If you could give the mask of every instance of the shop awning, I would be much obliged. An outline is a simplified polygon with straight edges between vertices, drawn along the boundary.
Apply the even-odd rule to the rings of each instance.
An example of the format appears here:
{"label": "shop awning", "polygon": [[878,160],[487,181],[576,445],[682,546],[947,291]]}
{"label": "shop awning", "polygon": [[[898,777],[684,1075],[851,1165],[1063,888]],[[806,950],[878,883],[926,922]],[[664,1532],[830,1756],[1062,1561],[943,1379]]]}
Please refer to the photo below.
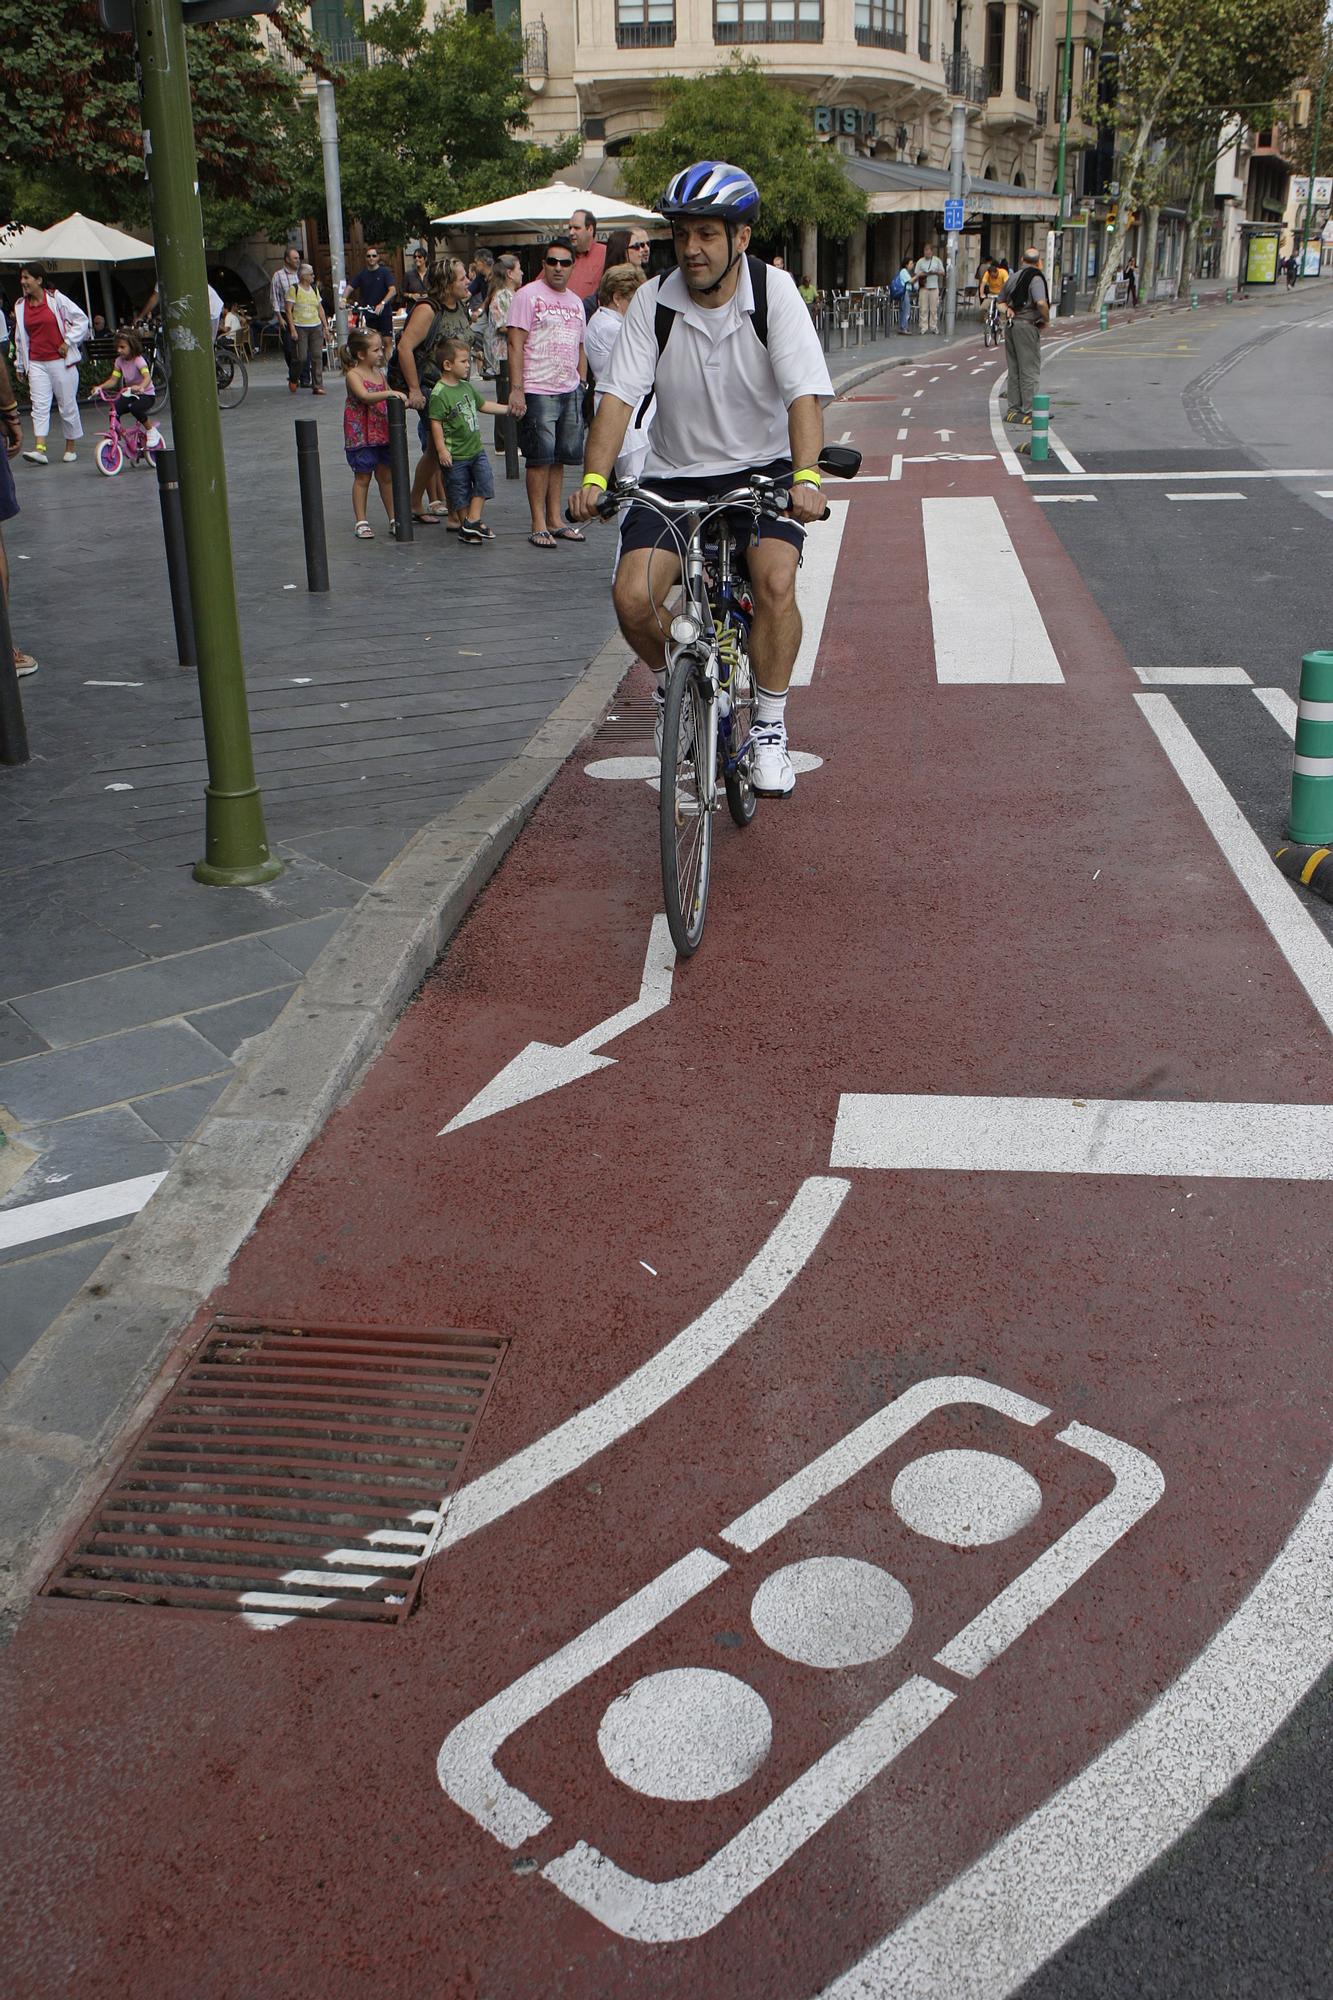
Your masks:
{"label": "shop awning", "polygon": [[[867,194],[870,216],[890,214],[939,214],[949,193],[950,177],[946,170],[893,161],[871,159],[858,156],[842,156],[842,165],[849,178]],[[968,222],[981,218],[1054,219],[1059,214],[1056,196],[994,180],[974,178],[964,200]]]}

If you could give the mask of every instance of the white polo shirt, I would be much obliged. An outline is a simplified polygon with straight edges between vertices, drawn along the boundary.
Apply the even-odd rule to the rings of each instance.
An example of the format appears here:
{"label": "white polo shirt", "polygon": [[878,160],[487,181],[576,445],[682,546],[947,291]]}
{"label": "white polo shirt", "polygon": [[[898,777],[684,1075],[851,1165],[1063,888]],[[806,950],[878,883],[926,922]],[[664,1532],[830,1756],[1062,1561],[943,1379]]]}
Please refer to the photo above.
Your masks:
{"label": "white polo shirt", "polygon": [[[709,310],[694,302],[679,271],[640,287],[631,301],[601,389],[636,410],[656,380],[656,410],[651,423],[644,474],[708,477],[742,472],[789,455],[788,408],[799,397],[812,394],[824,405],[832,400],[832,386],[815,326],[790,274],[770,268],[767,273],[768,343],[760,343],[751,316],[754,300],[748,264],[742,262],[735,294],[725,305]],[[659,362],[654,320],[659,297],[678,317]]]}

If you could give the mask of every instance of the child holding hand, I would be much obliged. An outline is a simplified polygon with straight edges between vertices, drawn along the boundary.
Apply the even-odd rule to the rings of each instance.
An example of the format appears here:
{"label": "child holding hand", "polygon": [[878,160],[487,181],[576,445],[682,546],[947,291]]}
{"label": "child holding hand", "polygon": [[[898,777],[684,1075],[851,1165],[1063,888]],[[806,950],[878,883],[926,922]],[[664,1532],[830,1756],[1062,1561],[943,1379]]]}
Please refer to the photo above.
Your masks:
{"label": "child holding hand", "polygon": [[428,416],[435,451],[441,465],[450,512],[459,515],[459,540],[472,545],[495,539],[494,532],[482,522],[483,503],[495,494],[490,463],[483,444],[478,418],[481,414],[504,415],[508,406],[485,398],[470,381],[471,349],[468,340],[450,336],[442,342],[436,352],[441,374],[429,397]]}
{"label": "child holding hand", "polygon": [[374,539],[366,514],[371,478],[375,478],[392,531],[394,527],[387,408],[388,400],[408,401],[402,393],[389,387],[383,374],[384,340],[378,332],[358,331],[351,333],[343,353],[347,399],[344,417],[344,453],[354,474],[353,501],[356,539]]}

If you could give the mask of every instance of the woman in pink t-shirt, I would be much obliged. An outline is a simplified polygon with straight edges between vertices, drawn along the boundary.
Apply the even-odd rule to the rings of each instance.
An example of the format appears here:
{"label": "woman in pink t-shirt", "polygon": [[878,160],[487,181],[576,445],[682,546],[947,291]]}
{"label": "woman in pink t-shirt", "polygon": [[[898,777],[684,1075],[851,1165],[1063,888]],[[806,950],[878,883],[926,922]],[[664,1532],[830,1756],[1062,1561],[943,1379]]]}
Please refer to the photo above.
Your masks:
{"label": "woman in pink t-shirt", "polygon": [[531,518],[530,543],[548,549],[560,541],[583,542],[583,532],[562,522],[561,508],[564,467],[582,464],[584,441],[582,394],[587,368],[583,344],[586,319],[581,299],[568,288],[575,255],[567,238],[556,238],[545,247],[541,276],[518,290],[510,307],[507,326],[511,391],[508,410],[519,420],[519,441],[526,460],[526,486]]}

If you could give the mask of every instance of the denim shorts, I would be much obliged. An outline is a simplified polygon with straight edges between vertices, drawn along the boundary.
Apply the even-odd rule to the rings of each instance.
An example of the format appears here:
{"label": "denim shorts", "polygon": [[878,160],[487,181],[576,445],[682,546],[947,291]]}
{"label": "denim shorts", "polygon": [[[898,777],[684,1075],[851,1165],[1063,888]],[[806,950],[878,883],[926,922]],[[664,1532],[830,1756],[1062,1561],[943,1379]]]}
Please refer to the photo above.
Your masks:
{"label": "denim shorts", "polygon": [[583,392],[580,388],[560,394],[534,394],[526,397],[526,412],[519,424],[519,445],[529,467],[547,467],[555,465],[582,465],[585,433],[582,415]]}
{"label": "denim shorts", "polygon": [[391,462],[388,444],[366,445],[354,447],[345,447],[345,455],[349,466],[355,473],[372,472],[381,466],[389,466]]}
{"label": "denim shorts", "polygon": [[466,508],[474,497],[488,500],[494,497],[494,487],[491,465],[484,448],[469,459],[454,462],[442,470],[446,497],[451,512],[459,512]]}

